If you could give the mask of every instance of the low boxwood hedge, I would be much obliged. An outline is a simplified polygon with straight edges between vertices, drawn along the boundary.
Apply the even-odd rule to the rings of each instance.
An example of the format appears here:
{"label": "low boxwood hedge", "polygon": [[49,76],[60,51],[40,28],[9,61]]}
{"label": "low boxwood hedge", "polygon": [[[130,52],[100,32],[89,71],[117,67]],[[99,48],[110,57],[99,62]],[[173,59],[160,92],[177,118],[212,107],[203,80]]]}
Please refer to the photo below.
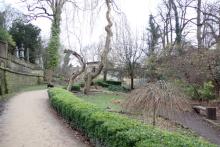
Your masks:
{"label": "low boxwood hedge", "polygon": [[171,133],[157,129],[152,126],[145,125],[140,122],[119,114],[108,112],[90,103],[84,101],[78,98],[71,93],[63,89],[57,88],[53,88],[48,90],[50,102],[53,107],[59,114],[76,127],[82,131],[92,140],[100,145],[108,147],[214,147],[215,145],[209,143],[199,139],[195,137],[189,137],[181,135],[177,133]]}
{"label": "low boxwood hedge", "polygon": [[123,82],[119,81],[108,80],[105,82],[111,85],[121,86],[123,84],[121,83]]}
{"label": "low boxwood hedge", "polygon": [[99,86],[106,87],[110,86],[111,85],[106,82],[100,79],[99,79],[94,82],[94,83]]}
{"label": "low boxwood hedge", "polygon": [[[80,91],[81,85],[82,84],[76,84],[78,83],[74,84],[71,86],[71,91]],[[63,86],[63,89],[67,89],[67,86]]]}
{"label": "low boxwood hedge", "polygon": [[110,91],[123,92],[128,92],[131,90],[123,86],[110,85],[109,87],[108,85],[108,90]]}
{"label": "low boxwood hedge", "polygon": [[116,86],[121,86],[122,84],[122,82],[120,81],[116,81],[110,80],[104,81],[101,79],[99,79],[94,82],[94,83],[98,85],[103,87]]}
{"label": "low boxwood hedge", "polygon": [[79,84],[73,84],[71,88],[71,91],[80,91],[81,85]]}

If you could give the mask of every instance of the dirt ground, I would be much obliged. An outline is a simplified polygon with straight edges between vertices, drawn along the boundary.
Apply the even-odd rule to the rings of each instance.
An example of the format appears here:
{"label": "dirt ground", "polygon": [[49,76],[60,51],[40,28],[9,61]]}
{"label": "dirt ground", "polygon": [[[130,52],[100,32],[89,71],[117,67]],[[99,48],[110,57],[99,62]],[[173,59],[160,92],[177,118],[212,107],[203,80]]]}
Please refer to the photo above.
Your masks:
{"label": "dirt ground", "polygon": [[57,116],[54,112],[50,107],[48,101],[48,96],[46,90],[37,91],[25,92],[13,97],[5,104],[5,108],[0,117],[0,146],[3,147],[87,147],[91,146],[84,142],[78,134],[80,133],[68,128],[66,124],[61,120]]}

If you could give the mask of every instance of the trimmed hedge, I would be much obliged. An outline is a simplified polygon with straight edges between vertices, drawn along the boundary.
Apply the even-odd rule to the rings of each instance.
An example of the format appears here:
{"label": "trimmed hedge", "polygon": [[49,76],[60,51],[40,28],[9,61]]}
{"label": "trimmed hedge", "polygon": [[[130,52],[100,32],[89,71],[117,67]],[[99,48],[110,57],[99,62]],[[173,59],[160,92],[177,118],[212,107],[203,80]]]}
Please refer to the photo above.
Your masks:
{"label": "trimmed hedge", "polygon": [[123,86],[110,85],[109,87],[108,85],[108,90],[111,91],[123,92],[127,92],[131,90]]}
{"label": "trimmed hedge", "polygon": [[93,82],[99,86],[106,87],[110,86],[110,84],[108,84],[108,83],[104,81],[99,79],[100,80],[95,80],[97,81]]}
{"label": "trimmed hedge", "polygon": [[121,86],[122,82],[120,81],[107,80],[106,83],[112,85]]}
{"label": "trimmed hedge", "polygon": [[103,87],[116,86],[121,86],[122,82],[120,81],[116,81],[110,80],[104,81],[100,79],[99,79],[95,81],[95,85],[96,84]]}
{"label": "trimmed hedge", "polygon": [[[71,87],[71,91],[80,91],[81,85],[82,84],[73,84]],[[67,89],[67,86],[63,86],[63,89]]]}
{"label": "trimmed hedge", "polygon": [[80,86],[81,88],[80,84],[75,84],[71,86],[71,91],[80,91]]}
{"label": "trimmed hedge", "polygon": [[63,89],[57,88],[53,88],[48,90],[49,95],[51,104],[56,111],[68,121],[76,127],[81,130],[92,140],[99,143],[103,146],[110,147],[214,147],[215,145],[210,144],[206,142],[195,137],[189,137],[185,136],[175,133],[171,133],[157,129],[152,126],[145,125],[140,122],[121,115],[119,114],[108,112],[90,103],[84,101],[78,98],[71,93]]}

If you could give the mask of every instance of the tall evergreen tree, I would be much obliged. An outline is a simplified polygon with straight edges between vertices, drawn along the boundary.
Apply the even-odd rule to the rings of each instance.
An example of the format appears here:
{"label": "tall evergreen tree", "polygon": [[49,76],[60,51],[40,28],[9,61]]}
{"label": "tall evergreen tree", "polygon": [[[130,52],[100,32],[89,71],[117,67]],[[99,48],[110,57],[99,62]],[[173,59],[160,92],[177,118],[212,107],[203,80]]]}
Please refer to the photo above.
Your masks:
{"label": "tall evergreen tree", "polygon": [[13,40],[16,42],[16,46],[20,47],[19,48],[23,45],[25,49],[29,48],[29,54],[30,58],[29,59],[31,63],[35,63],[36,59],[39,58],[41,51],[41,39],[40,34],[41,30],[38,27],[31,24],[25,24],[24,22],[20,21],[16,21],[14,22],[13,22],[12,26],[9,31],[12,36]]}

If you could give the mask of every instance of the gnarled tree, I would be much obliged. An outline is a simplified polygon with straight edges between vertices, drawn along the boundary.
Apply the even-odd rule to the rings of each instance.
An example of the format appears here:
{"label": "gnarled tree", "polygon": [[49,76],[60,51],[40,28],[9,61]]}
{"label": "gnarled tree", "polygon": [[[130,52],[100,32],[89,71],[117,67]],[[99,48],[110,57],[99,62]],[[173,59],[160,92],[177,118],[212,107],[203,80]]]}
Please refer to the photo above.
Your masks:
{"label": "gnarled tree", "polygon": [[81,70],[77,71],[74,73],[73,72],[69,80],[69,82],[67,88],[67,90],[71,91],[69,90],[71,90],[71,86],[76,78],[84,72],[86,67],[86,63],[84,61],[83,57],[76,52],[71,50],[65,50],[64,53],[71,54],[77,58],[81,66]]}
{"label": "gnarled tree", "polygon": [[110,50],[111,38],[113,35],[111,28],[113,24],[110,17],[111,12],[111,8],[112,0],[105,0],[105,3],[107,7],[106,18],[106,19],[108,23],[109,24],[105,27],[105,31],[107,32],[105,43],[105,45],[103,51],[101,55],[101,61],[99,65],[97,70],[94,72],[90,72],[86,73],[85,78],[84,76],[85,81],[84,94],[88,94],[92,80],[96,78],[101,72],[104,66],[105,65],[106,65],[107,60],[107,56]]}

